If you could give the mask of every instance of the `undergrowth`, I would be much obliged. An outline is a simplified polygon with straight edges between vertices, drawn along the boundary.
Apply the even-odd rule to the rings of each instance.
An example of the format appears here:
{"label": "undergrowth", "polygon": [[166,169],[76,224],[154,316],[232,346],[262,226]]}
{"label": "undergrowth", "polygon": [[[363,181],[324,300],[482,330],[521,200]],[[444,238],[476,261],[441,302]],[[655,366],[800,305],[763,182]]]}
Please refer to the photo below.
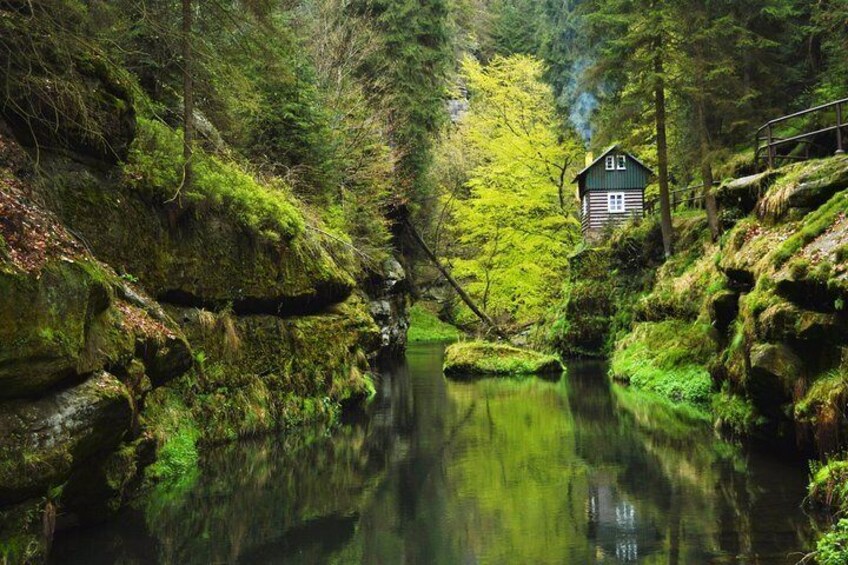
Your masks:
{"label": "undergrowth", "polygon": [[410,324],[407,336],[408,342],[412,343],[419,342],[433,342],[452,341],[458,339],[462,334],[457,328],[439,319],[438,316],[428,310],[422,305],[416,304],[409,309]]}
{"label": "undergrowth", "polygon": [[685,402],[705,407],[709,404],[713,388],[711,377],[706,368],[715,352],[710,326],[699,322],[689,323],[677,320],[637,324],[633,332],[618,343],[611,360],[611,372],[614,377],[642,389],[652,391],[676,402]]}

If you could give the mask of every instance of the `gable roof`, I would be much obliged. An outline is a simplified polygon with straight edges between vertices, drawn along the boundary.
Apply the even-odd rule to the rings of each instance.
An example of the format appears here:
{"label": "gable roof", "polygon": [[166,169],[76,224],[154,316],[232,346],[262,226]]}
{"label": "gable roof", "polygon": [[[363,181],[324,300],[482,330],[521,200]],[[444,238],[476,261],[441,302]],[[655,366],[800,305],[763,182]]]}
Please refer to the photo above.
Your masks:
{"label": "gable roof", "polygon": [[586,174],[593,167],[604,159],[607,155],[615,150],[618,150],[632,159],[639,165],[648,171],[651,175],[655,175],[654,171],[631,153],[621,150],[619,144],[614,144],[607,149],[596,159],[578,173],[572,182],[578,182],[580,178]]}

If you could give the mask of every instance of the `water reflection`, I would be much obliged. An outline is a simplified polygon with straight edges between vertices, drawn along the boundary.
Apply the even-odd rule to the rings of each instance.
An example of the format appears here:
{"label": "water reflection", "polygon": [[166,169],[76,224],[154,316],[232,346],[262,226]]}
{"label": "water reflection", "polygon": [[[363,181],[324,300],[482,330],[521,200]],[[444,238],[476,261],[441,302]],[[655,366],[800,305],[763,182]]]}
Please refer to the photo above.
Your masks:
{"label": "water reflection", "polygon": [[572,364],[568,377],[555,383],[534,379],[453,383],[441,377],[442,351],[437,347],[418,347],[380,382],[380,393],[367,419],[342,426],[329,436],[324,429],[285,438],[268,438],[215,449],[205,456],[200,473],[178,485],[160,488],[110,524],[58,536],[54,554],[55,562],[76,563],[460,563],[795,563],[791,552],[810,547],[809,523],[798,508],[804,493],[805,469],[718,443],[703,424],[626,390],[610,388],[600,364]]}

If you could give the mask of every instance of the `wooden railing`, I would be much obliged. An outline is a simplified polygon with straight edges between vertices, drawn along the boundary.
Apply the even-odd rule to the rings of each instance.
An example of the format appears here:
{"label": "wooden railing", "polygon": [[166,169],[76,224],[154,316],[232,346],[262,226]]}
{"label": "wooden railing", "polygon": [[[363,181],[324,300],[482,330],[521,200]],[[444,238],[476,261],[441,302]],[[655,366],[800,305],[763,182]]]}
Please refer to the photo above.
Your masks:
{"label": "wooden railing", "polygon": [[[705,199],[704,190],[705,184],[692,185],[682,188],[669,190],[670,204],[673,212],[681,208],[692,209],[700,209],[705,207]],[[654,213],[658,209],[659,197],[653,197],[645,200],[644,209],[644,213],[646,216]],[[713,186],[718,186],[719,182],[715,182]]]}
{"label": "wooden railing", "polygon": [[[833,132],[836,138],[837,154],[844,154],[844,134],[843,130],[846,126],[845,120],[844,107],[848,102],[847,98],[774,119],[768,122],[757,131],[755,143],[755,165],[758,171],[765,153],[765,161],[769,168],[774,168],[780,160],[804,160],[809,158],[809,149],[817,136]],[[818,124],[825,123],[830,125],[817,129],[785,138],[777,137],[775,130],[778,125],[785,124],[791,120],[816,114],[824,118],[813,123]],[[807,153],[803,156],[785,153],[781,154],[778,149],[784,146],[793,144],[807,144]],[[830,118],[829,114],[832,110],[835,114],[835,122],[825,121]]]}

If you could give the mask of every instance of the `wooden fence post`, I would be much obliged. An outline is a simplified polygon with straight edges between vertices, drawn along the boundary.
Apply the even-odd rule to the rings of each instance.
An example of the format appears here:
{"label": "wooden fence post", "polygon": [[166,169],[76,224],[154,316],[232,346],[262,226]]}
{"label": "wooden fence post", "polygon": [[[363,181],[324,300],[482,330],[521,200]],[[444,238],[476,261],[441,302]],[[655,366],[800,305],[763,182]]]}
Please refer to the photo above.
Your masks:
{"label": "wooden fence post", "polygon": [[837,127],[836,131],[837,135],[837,150],[836,154],[840,155],[845,153],[843,146],[842,123],[842,104],[837,102],[836,109],[836,117]]}
{"label": "wooden fence post", "polygon": [[772,125],[768,124],[767,128],[768,158],[769,169],[774,169],[775,154],[775,150],[772,144],[773,138]]}

